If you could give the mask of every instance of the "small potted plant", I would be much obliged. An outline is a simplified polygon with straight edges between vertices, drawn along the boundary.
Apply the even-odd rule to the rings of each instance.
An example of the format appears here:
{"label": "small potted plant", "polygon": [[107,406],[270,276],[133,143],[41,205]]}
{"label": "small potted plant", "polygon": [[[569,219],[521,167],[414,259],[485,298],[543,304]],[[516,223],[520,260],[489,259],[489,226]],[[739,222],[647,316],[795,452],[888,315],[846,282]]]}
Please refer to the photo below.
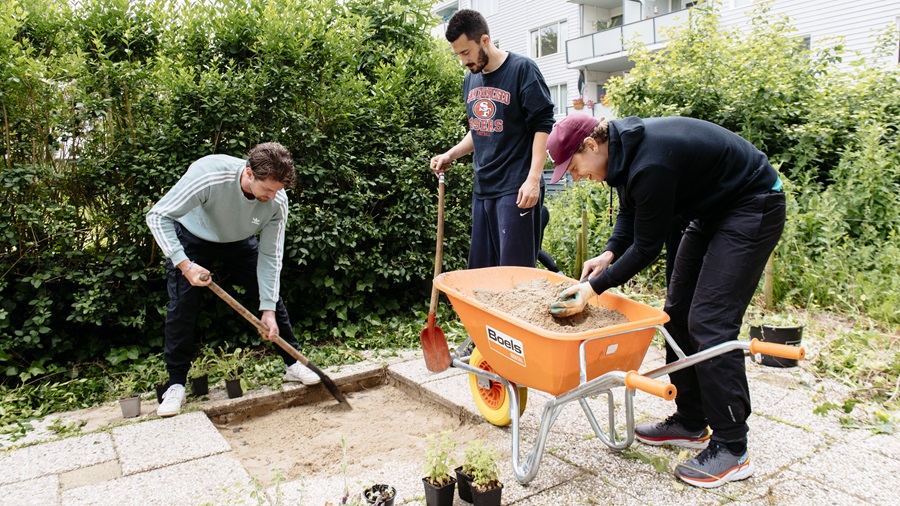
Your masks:
{"label": "small potted plant", "polygon": [[585,102],[582,96],[578,96],[572,100],[573,106],[576,110],[579,110],[583,108],[585,104]]}
{"label": "small potted plant", "polygon": [[166,391],[169,385],[168,381],[169,377],[168,372],[164,366],[156,365],[146,367],[146,377],[151,378],[155,389],[156,397],[158,403],[162,404],[162,396]]}
{"label": "small potted plant", "polygon": [[202,396],[208,394],[209,375],[212,369],[213,361],[213,356],[211,352],[208,348],[204,348],[192,362],[191,367],[188,374],[188,378],[191,386],[191,391],[194,396]]}
{"label": "small potted plant", "polygon": [[428,444],[426,451],[425,477],[422,479],[425,491],[426,506],[452,506],[456,479],[449,474],[454,464],[450,454],[456,447],[456,443],[450,437],[452,431],[448,430],[440,433],[427,436]]}
{"label": "small potted plant", "polygon": [[118,388],[120,395],[119,402],[123,418],[132,418],[141,415],[141,399],[139,389],[139,382],[137,377],[131,372],[127,372],[118,378]]}
{"label": "small potted plant", "polygon": [[393,506],[396,495],[396,489],[390,485],[384,484],[374,484],[364,490],[363,497],[368,505],[383,506]]}
{"label": "small potted plant", "polygon": [[471,491],[473,505],[478,506],[499,506],[501,502],[501,497],[503,485],[499,480],[498,455],[497,450],[492,446],[486,445],[480,440],[473,440],[467,445],[465,456],[466,460],[464,465],[469,471],[472,477]]}
{"label": "small potted plant", "polygon": [[243,387],[240,375],[243,370],[243,363],[249,353],[241,348],[237,348],[231,352],[227,352],[223,349],[219,347],[219,354],[214,359],[217,368],[222,375],[225,381],[228,398],[232,399],[243,396]]}
{"label": "small potted plant", "polygon": [[596,103],[596,102],[590,99],[589,99],[585,101],[585,106],[589,109],[593,109]]}

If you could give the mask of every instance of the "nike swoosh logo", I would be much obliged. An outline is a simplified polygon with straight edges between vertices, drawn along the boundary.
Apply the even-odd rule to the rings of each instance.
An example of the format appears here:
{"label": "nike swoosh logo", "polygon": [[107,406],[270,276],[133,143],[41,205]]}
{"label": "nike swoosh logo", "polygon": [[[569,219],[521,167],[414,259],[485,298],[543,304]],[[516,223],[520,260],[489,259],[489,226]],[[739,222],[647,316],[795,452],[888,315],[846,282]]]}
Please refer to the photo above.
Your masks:
{"label": "nike swoosh logo", "polygon": [[530,213],[530,210],[523,213],[519,213],[520,217],[523,217]]}

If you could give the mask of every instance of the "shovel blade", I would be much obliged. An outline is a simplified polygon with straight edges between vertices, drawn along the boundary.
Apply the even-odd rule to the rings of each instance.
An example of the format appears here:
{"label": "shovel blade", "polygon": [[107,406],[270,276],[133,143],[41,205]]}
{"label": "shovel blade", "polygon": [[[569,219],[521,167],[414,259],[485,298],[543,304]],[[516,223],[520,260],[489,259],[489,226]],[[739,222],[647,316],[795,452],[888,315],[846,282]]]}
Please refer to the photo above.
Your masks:
{"label": "shovel blade", "polygon": [[443,330],[434,324],[435,320],[435,315],[430,313],[429,318],[428,326],[420,332],[420,338],[427,369],[431,372],[441,372],[449,368],[452,361],[446,339]]}

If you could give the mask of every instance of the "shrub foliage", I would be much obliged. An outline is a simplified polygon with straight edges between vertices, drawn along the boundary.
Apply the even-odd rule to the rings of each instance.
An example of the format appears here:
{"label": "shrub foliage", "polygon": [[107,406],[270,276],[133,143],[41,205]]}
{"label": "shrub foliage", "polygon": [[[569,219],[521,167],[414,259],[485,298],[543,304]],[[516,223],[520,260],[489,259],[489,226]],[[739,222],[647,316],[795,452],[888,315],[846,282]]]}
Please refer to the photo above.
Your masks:
{"label": "shrub foliage", "polygon": [[[760,3],[748,27],[723,28],[718,25],[715,1],[691,10],[689,21],[671,32],[666,47],[655,52],[635,43],[629,51],[635,66],[626,78],[612,78],[608,95],[619,117],[683,115],[708,120],[736,132],[762,149],[780,171],[789,200],[787,227],[775,253],[775,301],[808,308],[825,307],[856,314],[863,313],[893,326],[900,323],[900,189],[900,72],[896,65],[880,65],[845,54],[838,39],[828,47],[811,51],[800,45],[789,19],[772,12],[768,3]],[[558,259],[574,256],[573,249],[550,232],[544,246]],[[591,230],[593,256],[600,253],[608,235],[605,220],[596,220]],[[577,189],[550,201],[551,210],[590,194],[607,194],[599,190]],[[899,37],[895,28],[879,36],[878,45],[892,55]],[[575,214],[554,218],[550,224],[580,221],[580,206]],[[643,273],[658,281],[662,263]],[[575,224],[569,224],[565,234],[574,243]],[[594,246],[594,236],[603,238],[599,246]]]}
{"label": "shrub foliage", "polygon": [[[292,150],[300,177],[291,199],[282,293],[302,343],[340,340],[425,302],[433,265],[437,186],[427,159],[464,135],[462,105],[458,95],[462,71],[443,42],[432,39],[428,29],[434,23],[425,0],[224,0],[215,2],[15,0],[0,4],[0,186],[7,217],[0,222],[0,363],[8,376],[24,379],[51,371],[55,363],[135,355],[161,349],[166,299],[162,258],[143,220],[146,212],[197,158],[214,152],[242,156],[256,143],[277,140]],[[448,175],[445,268],[462,268],[468,241],[469,174],[459,170]],[[214,347],[242,323],[209,296],[200,324],[201,338]],[[237,341],[257,339],[241,331]],[[257,301],[244,301],[253,310]]]}

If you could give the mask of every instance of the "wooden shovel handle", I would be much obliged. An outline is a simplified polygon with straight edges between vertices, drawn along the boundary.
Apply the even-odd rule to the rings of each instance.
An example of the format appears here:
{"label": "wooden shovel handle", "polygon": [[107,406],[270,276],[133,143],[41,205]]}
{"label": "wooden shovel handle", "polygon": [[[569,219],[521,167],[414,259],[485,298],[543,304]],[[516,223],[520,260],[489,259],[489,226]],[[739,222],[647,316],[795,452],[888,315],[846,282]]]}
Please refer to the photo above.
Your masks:
{"label": "wooden shovel handle", "polygon": [[[249,322],[255,326],[260,331],[268,335],[269,331],[268,327],[262,323],[259,319],[248,310],[223,289],[217,285],[214,281],[210,281],[209,288],[217,295]],[[269,340],[277,344],[294,358],[299,361],[305,366],[309,365],[308,359],[292,346],[291,346],[278,335],[269,335]],[[201,280],[206,281],[210,277],[204,273],[201,277]]]}
{"label": "wooden shovel handle", "polygon": [[[445,192],[444,173],[439,174],[439,189],[437,235],[437,239],[434,274],[434,279],[441,274],[443,239],[444,207],[444,196]],[[438,289],[432,282],[432,290],[429,314],[436,314],[438,299]]]}

